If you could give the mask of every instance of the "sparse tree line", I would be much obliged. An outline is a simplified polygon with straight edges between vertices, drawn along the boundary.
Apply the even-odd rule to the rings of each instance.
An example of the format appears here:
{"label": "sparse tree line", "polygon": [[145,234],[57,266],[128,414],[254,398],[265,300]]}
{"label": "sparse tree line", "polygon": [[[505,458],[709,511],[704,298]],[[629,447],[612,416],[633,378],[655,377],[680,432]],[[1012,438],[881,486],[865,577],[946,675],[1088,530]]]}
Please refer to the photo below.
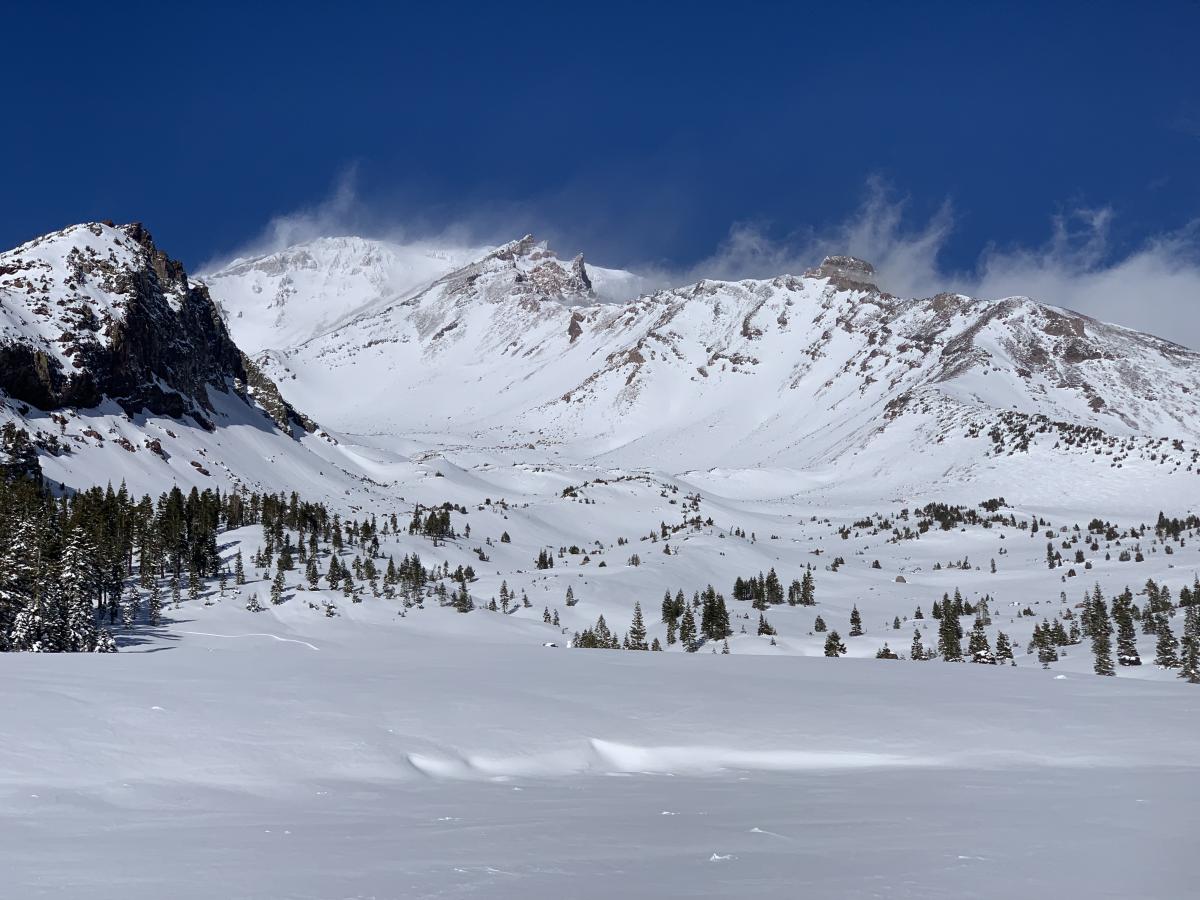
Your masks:
{"label": "sparse tree line", "polygon": [[[230,571],[219,555],[217,537],[221,531],[261,524],[264,541],[248,562],[270,582],[270,603],[286,602],[289,572],[304,573],[292,582],[298,590],[337,592],[356,604],[366,595],[403,600],[405,610],[430,600],[465,613],[477,608],[469,587],[477,578],[470,565],[426,567],[415,551],[398,561],[381,551],[381,538],[401,534],[397,515],[344,520],[321,504],[300,501],[299,496],[173,488],[157,497],[133,498],[123,485],[56,496],[33,478],[15,477],[0,481],[0,651],[101,652],[116,650],[113,628],[160,623],[167,602],[178,606],[185,587],[190,598],[199,598],[204,579],[218,579],[222,595],[229,576],[240,586],[248,580],[240,550]],[[1148,580],[1140,607],[1129,590],[1107,600],[1098,586],[1075,607],[1035,625],[1026,652],[1048,667],[1067,646],[1090,642],[1097,674],[1114,675],[1116,666],[1141,666],[1137,633],[1155,636],[1155,665],[1179,671],[1179,677],[1200,684],[1200,581],[1179,588],[1177,604],[1169,587]],[[938,623],[935,645],[927,648],[920,628],[915,628],[908,659],[1015,665],[1013,640],[1002,631],[991,641],[989,595],[972,605],[957,591],[932,604],[931,615]],[[665,593],[660,610],[668,647],[678,643],[687,653],[720,641],[726,654],[733,629],[725,596],[709,585],[688,599],[682,590]],[[778,634],[765,615],[775,605],[816,606],[816,589],[812,565],[786,586],[774,569],[735,579],[730,597],[758,611],[757,635],[773,638]],[[1063,565],[1061,551],[1082,542],[1095,553],[1101,540],[1145,539],[1146,525],[1121,531],[1098,518],[1062,538],[1044,520],[1036,519],[1018,526],[1051,538],[1046,555],[1051,568]],[[595,625],[574,634],[573,647],[663,651],[657,639],[649,641],[640,602],[624,636],[599,617]],[[432,507],[415,506],[406,531],[438,543],[459,538],[450,515],[466,508],[447,503]],[[1003,498],[981,504],[991,517],[967,509],[930,504],[919,511],[928,525],[1017,524],[997,513]],[[1200,525],[1198,517],[1168,518],[1160,513],[1153,530],[1154,542],[1184,542]],[[519,599],[505,582],[486,608],[507,613],[532,606],[523,591]],[[833,658],[847,653],[846,643],[818,614],[811,632],[825,634],[824,654]],[[864,636],[861,613],[853,607],[846,636]],[[861,519],[853,527],[887,530],[891,519]],[[556,555],[543,547],[534,565],[552,569]],[[885,643],[875,654],[882,659],[902,658]],[[547,606],[542,620],[559,628],[559,615]],[[332,598],[323,597],[325,615],[338,615]],[[246,607],[257,612],[265,608],[253,594]],[[652,535],[665,537],[673,531],[664,523]],[[560,549],[558,555],[584,553],[574,546]],[[962,619],[974,616],[973,627],[965,631]],[[578,602],[568,586],[566,606]],[[1182,628],[1171,622],[1183,611]],[[919,606],[912,619],[925,619]],[[1028,606],[1019,615],[1035,615]]]}

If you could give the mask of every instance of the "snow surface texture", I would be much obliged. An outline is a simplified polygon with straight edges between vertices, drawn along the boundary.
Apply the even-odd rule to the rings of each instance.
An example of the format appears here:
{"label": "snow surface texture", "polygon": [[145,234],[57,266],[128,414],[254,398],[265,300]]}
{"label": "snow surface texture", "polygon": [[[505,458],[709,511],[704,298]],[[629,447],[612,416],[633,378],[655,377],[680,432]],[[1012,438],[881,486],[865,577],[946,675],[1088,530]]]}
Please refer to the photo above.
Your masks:
{"label": "snow surface texture", "polygon": [[[84,898],[745,897],[1185,897],[1191,893],[1191,825],[1200,795],[1200,690],[1153,666],[1154,638],[1139,634],[1143,666],[1096,678],[1086,644],[1073,646],[1046,672],[1025,649],[1035,622],[1066,614],[1095,583],[1109,596],[1152,578],[1176,592],[1200,573],[1200,537],[1075,541],[1087,563],[1048,568],[1044,555],[1096,516],[1125,527],[1196,509],[1199,371],[1192,351],[1027,301],[901,300],[876,292],[845,265],[761,282],[707,283],[612,303],[633,277],[563,260],[528,237],[489,252],[384,247],[350,239],[321,242],[205,275],[236,340],[256,349],[287,399],[320,423],[317,433],[288,435],[235,395],[214,393],[213,429],[107,406],[49,413],[6,401],[0,417],[72,447],[40,458],[47,478],[73,488],[124,480],[134,494],[180,487],[291,490],[349,516],[396,514],[406,525],[415,504],[462,504],[453,526],[472,535],[435,546],[419,536],[388,536],[382,552],[477,570],[469,589],[478,608],[506,586],[532,604],[504,615],[302,590],[293,572],[283,605],[270,606],[263,577],[169,611],[166,625],[119,634],[123,652],[111,657],[0,654],[0,842],[8,895]],[[565,644],[600,615],[623,633],[640,601],[651,638],[667,638],[657,610],[665,590],[691,592],[776,568],[784,584],[815,567],[817,606],[768,608],[776,640],[755,634],[758,612],[731,600],[730,654],[579,651]],[[973,603],[990,594],[993,625],[1013,637],[1017,668],[873,659],[883,643],[906,655],[915,626],[933,646],[932,603],[957,588]],[[862,519],[940,500],[976,504],[1003,495],[1003,514],[1049,521],[1037,534],[1008,526],[937,529],[903,542]],[[55,348],[64,307],[19,307],[2,293],[5,338]],[[93,230],[69,230],[13,252],[56,269]],[[223,555],[252,558],[262,534],[254,527],[223,535]],[[825,660],[816,615],[841,633],[849,658]],[[97,319],[121,317],[119,297],[95,296]],[[555,554],[554,569],[534,569],[539,550]],[[846,635],[856,605],[866,634]],[[268,610],[244,609],[253,592]]]}
{"label": "snow surface texture", "polygon": [[569,651],[518,639],[539,624],[433,609],[399,618],[378,601],[346,606],[330,621],[294,599],[258,615],[244,611],[232,591],[213,607],[185,604],[157,634],[111,658],[0,655],[0,682],[8,739],[0,745],[0,829],[10,896],[236,898],[609,897],[615,880],[628,897],[966,897],[1055,896],[1182,898],[1189,892],[1192,813],[1200,796],[1200,693],[1186,685],[1050,673],[1023,663],[1022,669],[779,657]]}

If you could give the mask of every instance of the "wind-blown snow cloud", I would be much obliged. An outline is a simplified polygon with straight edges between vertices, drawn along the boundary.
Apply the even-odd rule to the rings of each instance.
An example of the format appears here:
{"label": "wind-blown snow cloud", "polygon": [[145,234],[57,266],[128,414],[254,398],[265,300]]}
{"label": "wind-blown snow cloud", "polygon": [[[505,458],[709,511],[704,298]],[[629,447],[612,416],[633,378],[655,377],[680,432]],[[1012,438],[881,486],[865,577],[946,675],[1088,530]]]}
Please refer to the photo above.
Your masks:
{"label": "wind-blown snow cloud", "polygon": [[[1109,207],[1072,209],[1051,219],[1046,241],[1038,246],[984,247],[973,266],[958,269],[942,264],[943,251],[955,229],[955,212],[948,200],[926,221],[913,222],[904,199],[896,197],[880,178],[868,179],[862,203],[848,219],[825,228],[804,228],[781,238],[756,223],[737,223],[712,255],[684,267],[587,257],[590,262],[624,266],[642,276],[625,286],[635,292],[711,279],[762,278],[805,271],[830,254],[850,253],[875,265],[879,287],[899,296],[928,297],[946,290],[983,298],[1023,295],[1200,348],[1200,218],[1180,231],[1156,236],[1130,251],[1116,251],[1110,237],[1115,214]],[[490,206],[486,214],[447,225],[405,213],[402,226],[395,211],[385,212],[362,200],[356,188],[356,172],[352,167],[340,176],[329,196],[313,206],[273,218],[259,236],[223,260],[209,262],[207,271],[232,257],[267,254],[316,237],[345,234],[456,247],[495,245],[520,236],[511,220],[531,221],[540,219],[529,207]],[[584,222],[564,229],[549,222],[538,234],[553,237],[581,232]]]}
{"label": "wind-blown snow cloud", "polygon": [[358,186],[358,168],[351,165],[338,174],[328,195],[314,204],[274,216],[260,232],[231,251],[221,254],[198,267],[200,272],[216,271],[236,258],[249,258],[267,255],[319,238],[352,235],[401,243],[436,244],[443,247],[466,248],[499,243],[510,238],[496,236],[494,229],[483,229],[476,223],[455,223],[447,225],[435,225],[418,215],[382,209],[376,204],[364,200]]}
{"label": "wind-blown snow cloud", "polygon": [[847,220],[823,231],[806,231],[778,241],[753,225],[736,225],[716,253],[675,276],[689,281],[703,277],[736,279],[799,272],[818,263],[826,254],[850,253],[874,264],[880,287],[900,296],[925,297],[950,290],[981,298],[1023,295],[1200,348],[1200,220],[1177,232],[1156,236],[1128,253],[1115,252],[1109,235],[1115,215],[1109,208],[1076,209],[1052,218],[1048,239],[1039,247],[983,248],[974,267],[960,271],[941,265],[940,256],[955,227],[953,210],[948,202],[926,222],[912,225],[905,219],[905,201],[892,198],[883,182],[871,180],[861,207]]}
{"label": "wind-blown snow cloud", "polygon": [[1077,214],[1071,218],[1084,220],[1088,229],[1080,245],[1067,234],[1067,222],[1055,221],[1054,235],[1043,249],[985,253],[973,278],[968,280],[966,292],[983,297],[1025,295],[1157,335],[1200,349],[1200,222],[1181,231],[1156,237],[1130,253],[1113,258],[1108,249],[1108,228],[1112,213],[1106,210],[1087,215]]}
{"label": "wind-blown snow cloud", "polygon": [[953,213],[947,202],[921,228],[906,228],[904,202],[891,199],[883,182],[871,178],[864,201],[854,215],[832,227],[819,231],[810,227],[780,239],[769,237],[766,230],[756,224],[740,223],[731,228],[728,237],[712,255],[682,270],[655,272],[656,279],[679,283],[709,278],[730,280],[771,277],[784,273],[797,274],[818,264],[825,255],[850,253],[874,264],[888,290],[899,295],[916,296],[945,277],[938,269],[937,256],[953,230]]}
{"label": "wind-blown snow cloud", "polygon": [[[329,195],[316,204],[273,217],[260,234],[238,250],[234,255],[247,257],[271,254],[295,245],[318,238],[353,233],[361,228],[364,209],[358,198],[356,167],[350,166],[339,175]],[[211,263],[204,268],[216,267]]]}

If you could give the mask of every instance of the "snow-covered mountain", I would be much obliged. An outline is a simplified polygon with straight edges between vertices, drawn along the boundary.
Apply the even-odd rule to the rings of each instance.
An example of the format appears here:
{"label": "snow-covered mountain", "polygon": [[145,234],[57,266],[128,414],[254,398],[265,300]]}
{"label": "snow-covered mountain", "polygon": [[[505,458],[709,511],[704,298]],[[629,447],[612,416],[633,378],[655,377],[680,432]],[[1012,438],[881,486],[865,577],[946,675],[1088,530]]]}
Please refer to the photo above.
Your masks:
{"label": "snow-covered mountain", "polygon": [[76,487],[126,480],[132,490],[158,492],[173,485],[228,488],[233,485],[278,488],[301,481],[317,493],[345,494],[363,478],[334,439],[280,396],[274,384],[235,345],[205,287],[189,279],[181,265],[159,250],[143,226],[87,223],[46,235],[0,255],[0,422],[27,433],[46,477]]}
{"label": "snow-covered mountain", "polygon": [[561,258],[530,235],[489,251],[337,238],[318,240],[261,258],[241,259],[196,281],[154,245],[144,228],[93,223],[66,229],[0,255],[0,380],[5,416],[35,436],[47,475],[74,484],[127,477],[148,490],[163,479],[204,484],[213,476],[234,483],[342,492],[364,484],[401,484],[413,454],[471,452],[517,461],[571,463],[753,481],[772,470],[772,491],[811,492],[856,485],[878,497],[920,496],[961,487],[965,499],[1023,488],[1031,500],[1061,498],[1081,477],[1106,496],[1129,495],[1177,474],[1191,491],[1200,440],[1200,355],[1176,344],[1024,298],[982,301],[948,293],[929,299],[899,299],[876,286],[868,263],[838,256],[803,274],[734,282],[708,280],[618,301],[641,283],[635,274]]}
{"label": "snow-covered mountain", "polygon": [[[329,426],[360,434],[443,435],[478,447],[529,445],[560,450],[571,458],[672,470],[772,466],[819,473],[822,479],[871,477],[910,487],[954,477],[977,477],[981,466],[1008,478],[1031,453],[1059,463],[1116,470],[1135,458],[1189,471],[1197,441],[1200,355],[1176,344],[1021,297],[984,301],[950,293],[927,299],[900,299],[876,287],[869,263],[838,256],[801,275],[732,282],[708,280],[619,302],[596,301],[600,281],[631,285],[635,276],[561,260],[544,244],[526,236],[390,301],[362,305],[337,327],[293,344],[285,331],[258,341],[274,348],[259,359],[286,396]],[[237,275],[228,272],[210,283],[236,298],[248,296]]]}
{"label": "snow-covered mountain", "polygon": [[[351,320],[405,300],[437,280],[490,254],[490,248],[424,242],[400,243],[348,236],[319,238],[267,255],[238,258],[197,277],[211,289],[239,346],[248,353],[292,347],[333,330]],[[629,272],[588,267],[589,285],[579,285],[560,300],[624,299],[636,295],[641,279]],[[524,239],[535,255],[548,253],[544,245],[534,248],[531,237]],[[553,263],[541,267],[544,274],[553,268]]]}
{"label": "snow-covered mountain", "polygon": [[378,305],[394,301],[487,252],[483,250],[417,244],[401,245],[352,237],[331,237],[317,239],[263,256],[236,259],[216,270],[197,277],[208,286],[224,313],[231,333],[246,352],[254,353],[277,346],[292,346],[331,330],[339,324]]}

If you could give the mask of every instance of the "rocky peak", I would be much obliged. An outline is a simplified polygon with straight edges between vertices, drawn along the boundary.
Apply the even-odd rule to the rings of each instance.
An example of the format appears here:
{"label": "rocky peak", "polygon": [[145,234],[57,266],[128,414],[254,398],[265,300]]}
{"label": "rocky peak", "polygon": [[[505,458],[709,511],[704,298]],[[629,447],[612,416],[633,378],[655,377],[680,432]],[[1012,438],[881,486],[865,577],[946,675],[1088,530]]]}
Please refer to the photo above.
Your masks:
{"label": "rocky peak", "polygon": [[101,222],[74,226],[0,254],[0,392],[48,412],[66,407],[91,408],[110,398],[132,415],[143,411],[178,418],[188,414],[207,427],[212,409],[210,390],[226,393],[249,380],[243,361],[204,285],[191,283],[182,265],[157,248],[149,232],[139,223],[116,227]]}
{"label": "rocky peak", "polygon": [[573,276],[585,289],[590,294],[593,290],[593,285],[587,273],[583,253],[579,252],[573,260],[571,266],[571,271]]}
{"label": "rocky peak", "polygon": [[495,259],[509,261],[529,256],[539,249],[545,249],[544,242],[539,243],[532,234],[526,234],[520,239],[508,242],[495,250],[490,256]]}
{"label": "rocky peak", "polygon": [[[587,272],[582,253],[578,254],[569,265],[563,262],[545,241],[539,241],[530,233],[520,239],[507,243],[493,251],[477,264],[473,264],[460,271],[475,273],[481,271],[498,271],[503,281],[511,278],[512,285],[503,292],[510,296],[572,301],[586,301],[594,298],[593,286]],[[453,273],[448,279],[456,281],[461,273]]]}
{"label": "rocky peak", "polygon": [[805,274],[812,277],[827,278],[836,286],[846,289],[856,288],[860,289],[879,290],[875,282],[875,269],[870,263],[850,255],[832,255],[825,258],[819,267],[808,270]]}
{"label": "rocky peak", "polygon": [[157,247],[151,234],[142,224],[135,222],[118,228],[143,249],[148,262],[163,286],[178,289],[187,289],[187,276],[182,263],[171,258]]}

